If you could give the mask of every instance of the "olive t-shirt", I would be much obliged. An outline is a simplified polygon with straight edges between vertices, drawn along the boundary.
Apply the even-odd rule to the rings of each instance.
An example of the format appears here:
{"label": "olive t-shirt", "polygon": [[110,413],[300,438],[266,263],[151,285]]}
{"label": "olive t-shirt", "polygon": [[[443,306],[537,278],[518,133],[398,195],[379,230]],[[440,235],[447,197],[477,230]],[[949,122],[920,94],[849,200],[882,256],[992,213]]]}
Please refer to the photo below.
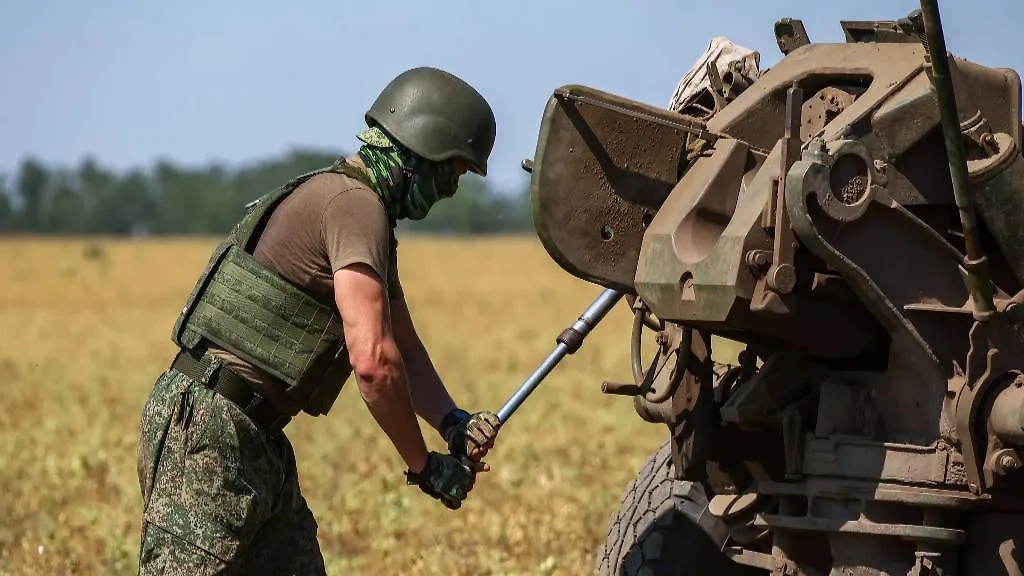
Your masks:
{"label": "olive t-shirt", "polygon": [[[390,300],[402,294],[397,272],[397,256],[390,239],[390,227],[386,212],[375,192],[358,180],[341,174],[325,173],[313,177],[302,184],[279,204],[272,213],[254,251],[254,259],[275,271],[336,311],[333,287],[333,273],[354,263],[363,263],[371,267],[385,283]],[[286,385],[275,377],[222,349],[211,346],[211,352],[220,358],[222,362],[250,382],[259,393],[271,399],[285,412],[294,414],[301,410],[294,399],[284,394]]]}

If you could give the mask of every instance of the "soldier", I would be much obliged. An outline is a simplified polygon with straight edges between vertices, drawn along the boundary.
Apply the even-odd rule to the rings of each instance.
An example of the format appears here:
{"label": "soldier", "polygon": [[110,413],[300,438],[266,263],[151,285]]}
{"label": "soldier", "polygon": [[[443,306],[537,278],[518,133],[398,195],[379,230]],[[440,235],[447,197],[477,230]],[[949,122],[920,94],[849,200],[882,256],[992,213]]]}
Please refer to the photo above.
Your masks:
{"label": "soldier", "polygon": [[[398,219],[421,220],[435,203],[456,193],[459,177],[469,170],[485,177],[497,126],[489,104],[475,89],[454,75],[430,67],[405,71],[386,86],[364,117],[369,128],[357,136],[363,143],[357,154],[340,159],[328,168],[299,177],[256,201],[214,253],[177,319],[171,337],[181,349],[168,370],[159,377],[143,409],[137,470],[144,501],[140,565],[141,574],[324,574],[324,562],[316,538],[317,525],[301,493],[292,447],[282,428],[301,411],[315,416],[327,413],[350,374],[354,373],[362,399],[407,466],[407,482],[456,510],[471,489],[477,472],[489,469],[481,460],[492,447],[499,423],[492,412],[469,413],[457,407],[438,376],[412,322],[398,275],[394,228]],[[428,452],[416,416],[424,418],[445,440],[450,454]]]}

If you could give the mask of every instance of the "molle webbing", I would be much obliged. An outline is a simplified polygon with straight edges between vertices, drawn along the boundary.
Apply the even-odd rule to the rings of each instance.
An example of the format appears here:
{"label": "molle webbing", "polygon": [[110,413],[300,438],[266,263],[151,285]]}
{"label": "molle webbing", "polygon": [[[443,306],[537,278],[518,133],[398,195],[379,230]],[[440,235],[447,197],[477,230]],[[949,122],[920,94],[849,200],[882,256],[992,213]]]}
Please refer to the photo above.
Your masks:
{"label": "molle webbing", "polygon": [[289,194],[312,177],[324,173],[342,173],[368,184],[365,172],[340,160],[331,167],[302,175],[251,203],[242,219],[216,248],[175,323],[171,339],[182,348],[191,349],[201,344],[204,339],[224,348],[283,381],[301,404],[321,396],[334,397],[337,391],[318,391],[307,385],[335,359],[347,361],[341,320],[333,307],[319,301],[271,269],[257,262],[252,255],[259,236],[272,210]]}
{"label": "molle webbing", "polygon": [[320,358],[325,353],[335,354],[340,350],[343,336],[341,320],[333,311],[264,267],[239,248],[232,246],[225,253],[223,259],[214,270],[203,296],[196,305],[190,318],[189,328],[201,334],[291,385],[298,383],[316,358]]}

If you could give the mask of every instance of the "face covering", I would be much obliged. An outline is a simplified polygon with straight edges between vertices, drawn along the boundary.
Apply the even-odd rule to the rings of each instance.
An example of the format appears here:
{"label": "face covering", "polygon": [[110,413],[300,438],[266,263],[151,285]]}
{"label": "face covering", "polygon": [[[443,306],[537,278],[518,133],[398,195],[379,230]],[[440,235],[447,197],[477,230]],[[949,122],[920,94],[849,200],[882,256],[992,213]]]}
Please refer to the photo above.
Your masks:
{"label": "face covering", "polygon": [[398,144],[391,141],[385,133],[375,127],[360,133],[357,137],[364,142],[358,153],[368,170],[371,182],[393,219],[422,220],[437,201],[454,196],[458,186],[458,179],[451,162],[433,162],[417,156]]}

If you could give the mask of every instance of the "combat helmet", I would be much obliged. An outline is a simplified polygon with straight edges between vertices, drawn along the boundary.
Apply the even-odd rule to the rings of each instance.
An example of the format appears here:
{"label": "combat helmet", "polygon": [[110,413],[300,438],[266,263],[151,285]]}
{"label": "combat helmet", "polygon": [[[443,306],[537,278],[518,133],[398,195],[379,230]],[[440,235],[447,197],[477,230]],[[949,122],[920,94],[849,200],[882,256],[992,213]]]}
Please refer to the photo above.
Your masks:
{"label": "combat helmet", "polygon": [[488,158],[495,142],[496,126],[494,114],[486,99],[474,88],[453,74],[432,67],[421,67],[408,70],[398,75],[384,88],[365,115],[368,126],[377,125],[404,146],[416,154],[432,161],[441,161],[456,157],[464,157],[473,172],[486,176]]}

